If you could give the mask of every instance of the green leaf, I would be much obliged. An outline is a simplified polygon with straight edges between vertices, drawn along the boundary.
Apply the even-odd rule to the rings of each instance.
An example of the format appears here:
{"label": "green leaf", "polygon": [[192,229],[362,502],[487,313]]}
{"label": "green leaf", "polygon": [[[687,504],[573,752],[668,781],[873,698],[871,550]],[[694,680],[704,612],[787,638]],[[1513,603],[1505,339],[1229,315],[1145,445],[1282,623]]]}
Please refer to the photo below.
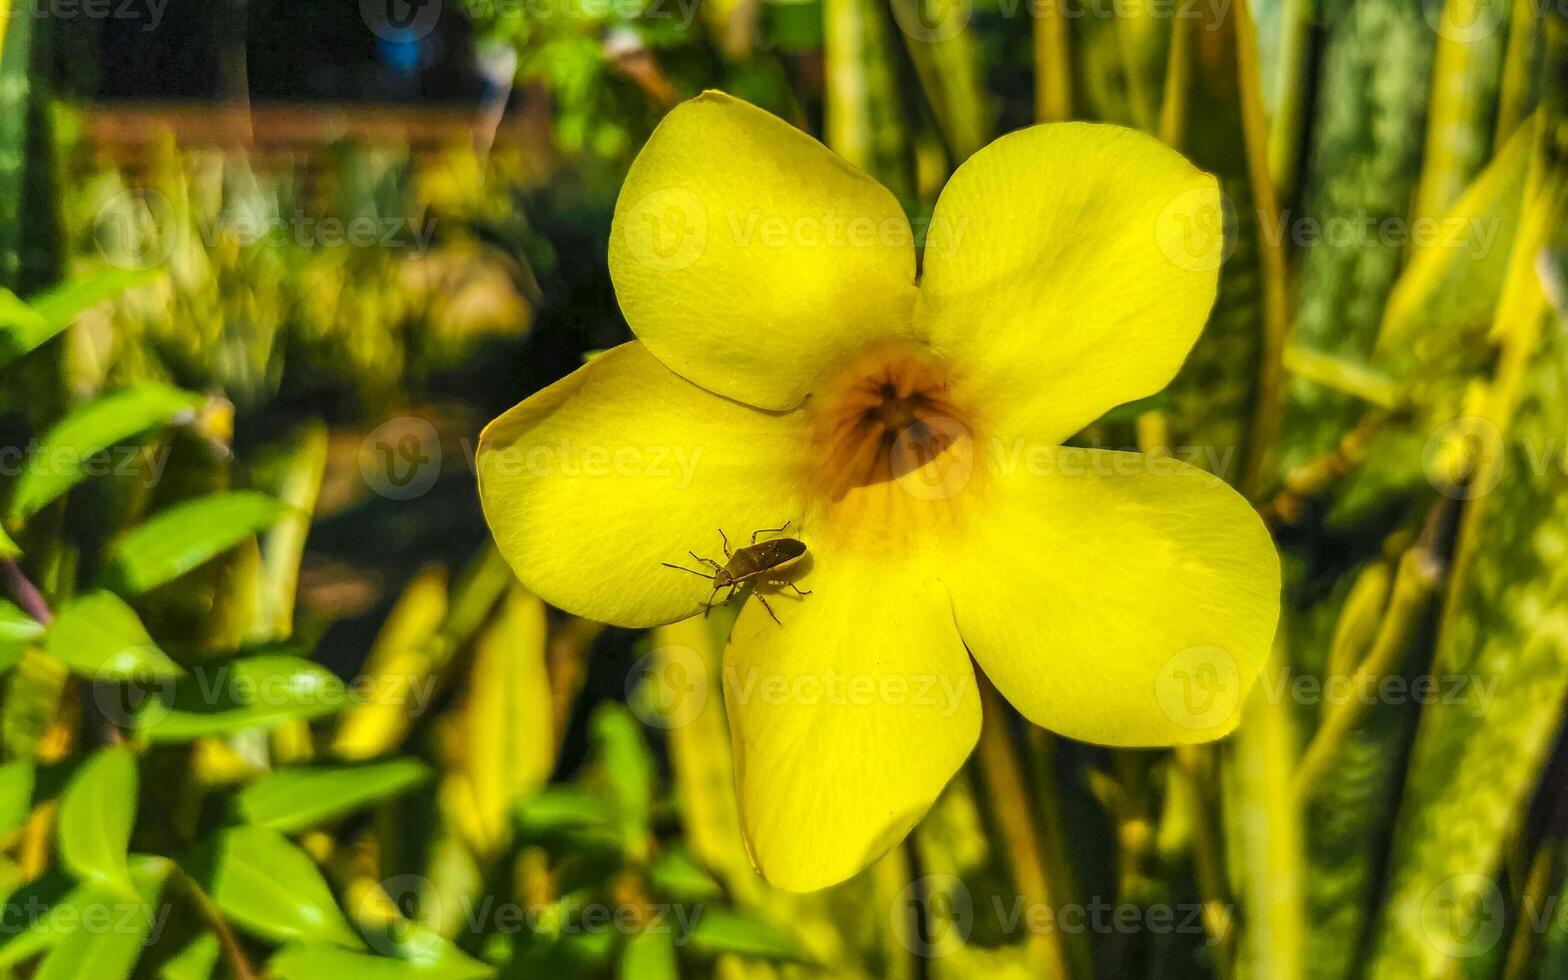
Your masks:
{"label": "green leaf", "polygon": [[153,270],[102,269],[90,276],[63,283],[31,298],[25,305],[8,291],[0,295],[0,367],[37,348],[71,325],[82,313],[130,288],[154,280],[160,273]]}
{"label": "green leaf", "polygon": [[88,759],[72,778],[62,798],[59,819],[59,844],[62,863],[77,879],[125,894],[134,894],[128,864],[128,848],[136,810],[138,780],[135,755],[124,745],[100,750]]}
{"label": "green leaf", "polygon": [[667,930],[641,932],[632,936],[625,946],[619,969],[619,976],[625,980],[678,980],[679,976],[673,935]]}
{"label": "green leaf", "polygon": [[316,944],[302,944],[285,947],[268,961],[269,974],[283,980],[342,980],[346,977],[376,980],[463,980],[494,975],[495,969],[464,957],[467,967],[425,965],[416,962],[353,952],[335,947]]}
{"label": "green leaf", "polygon": [[276,770],[263,776],[238,794],[236,801],[239,811],[247,821],[287,833],[302,829],[398,794],[426,780],[430,774],[430,768],[417,759],[399,759],[365,765]]}
{"label": "green leaf", "polygon": [[629,852],[635,856],[645,855],[648,839],[648,828],[654,788],[653,762],[640,725],[623,705],[606,703],[595,712],[592,721],[592,737],[615,803],[620,833]]}
{"label": "green leaf", "polygon": [[138,895],[133,901],[129,896],[104,890],[97,886],[73,883],[65,874],[51,872],[23,886],[6,898],[3,907],[4,921],[0,925],[0,970],[6,970],[45,951],[62,945],[61,941],[74,934],[81,923],[121,923],[134,930],[148,903],[155,898],[157,887],[166,876],[171,864],[162,857],[138,855],[130,860],[130,876]]}
{"label": "green leaf", "polygon": [[554,832],[586,828],[608,828],[613,826],[615,817],[613,808],[609,801],[592,792],[577,787],[561,786],[546,788],[521,803],[515,810],[519,829],[527,835],[546,835]]}
{"label": "green leaf", "polygon": [[348,694],[340,678],[318,664],[290,655],[268,654],[197,666],[161,691],[158,698],[146,704],[136,716],[133,728],[153,741],[184,741],[211,735],[223,735],[253,727],[269,727],[291,719],[314,719],[335,713],[345,705]]}
{"label": "green leaf", "polygon": [[81,596],[62,607],[46,633],[46,651],[78,674],[98,680],[114,681],[142,678],[165,678],[178,676],[185,671],[156,646],[134,611],[114,593],[99,591]]}
{"label": "green leaf", "polygon": [[44,436],[14,488],[8,516],[14,522],[26,520],[91,474],[95,454],[198,408],[203,398],[162,384],[147,383],[105,395],[72,411]]}
{"label": "green leaf", "polygon": [[677,848],[663,852],[649,870],[649,879],[662,894],[680,901],[695,901],[713,899],[722,893],[722,887],[682,849]]}
{"label": "green leaf", "polygon": [[31,810],[35,776],[34,763],[29,759],[18,759],[0,766],[0,835],[6,834],[20,826],[26,819]]}
{"label": "green leaf", "polygon": [[205,930],[187,943],[164,963],[158,974],[160,980],[211,980],[215,972],[221,952],[221,946],[216,934]]}
{"label": "green leaf", "polygon": [[10,602],[0,600],[0,669],[8,669],[21,657],[27,647],[44,635],[46,627]]}
{"label": "green leaf", "polygon": [[8,559],[15,558],[21,555],[21,549],[2,527],[0,530],[0,559]]}
{"label": "green leaf", "polygon": [[166,859],[143,857],[131,870],[136,898],[133,904],[116,892],[92,887],[86,888],[76,900],[82,914],[69,918],[73,926],[49,952],[34,975],[34,980],[78,980],[91,977],[95,980],[123,980],[130,977],[153,927],[159,894],[170,866]]}
{"label": "green leaf", "polygon": [[234,923],[259,937],[276,942],[318,941],[358,948],[363,944],[349,925],[316,866],[307,855],[278,832],[259,826],[242,826],[220,832],[182,862],[182,866]]}
{"label": "green leaf", "polygon": [[273,497],[250,491],[239,491],[218,494],[184,502],[159,513],[128,532],[113,546],[105,580],[109,587],[126,594],[141,594],[177,578],[274,524],[287,508]]}
{"label": "green leaf", "polygon": [[491,967],[472,958],[437,932],[423,924],[396,917],[380,926],[362,925],[369,946],[378,953],[418,970],[421,977],[454,980],[491,975]]}
{"label": "green leaf", "polygon": [[804,962],[806,958],[800,946],[788,931],[761,917],[737,910],[704,908],[692,929],[690,940],[693,950],[709,955],[730,954],[780,961]]}

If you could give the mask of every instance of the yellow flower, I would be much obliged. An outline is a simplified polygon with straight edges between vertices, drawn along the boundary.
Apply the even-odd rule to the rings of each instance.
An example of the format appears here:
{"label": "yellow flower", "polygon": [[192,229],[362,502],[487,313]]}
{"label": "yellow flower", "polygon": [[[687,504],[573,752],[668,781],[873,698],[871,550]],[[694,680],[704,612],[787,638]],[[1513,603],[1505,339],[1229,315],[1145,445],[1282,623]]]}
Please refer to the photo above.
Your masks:
{"label": "yellow flower", "polygon": [[797,129],[748,104],[710,92],[671,111],[632,165],[615,212],[609,261],[618,300],[636,336],[512,409],[485,429],[477,459],[483,502],[498,544],[524,584],[574,614],[636,628],[702,613],[712,584],[664,565],[720,552],[720,528],[735,546],[782,524],[809,547],[791,589],[763,587],[771,610],[747,601],[725,651],[723,676],[743,822],[756,865],[772,883],[795,891],[824,887],[854,874],[907,834],[971,751],[981,724],[973,661],[1026,718],[1073,738],[1126,746],[1198,742],[1229,732],[1268,649],[1278,617],[1279,563],[1268,534],[1250,506],[1219,479],[1165,457],[1061,447],[1061,442],[1117,404],[1154,394],[1171,380],[1199,333],[1216,294],[1221,236],[1202,232],[1220,204],[1216,181],[1152,138],[1123,128],[1075,123],[1034,127],[1002,137],[960,166],[941,195],[929,227],[918,277],[913,231],[890,192]]}

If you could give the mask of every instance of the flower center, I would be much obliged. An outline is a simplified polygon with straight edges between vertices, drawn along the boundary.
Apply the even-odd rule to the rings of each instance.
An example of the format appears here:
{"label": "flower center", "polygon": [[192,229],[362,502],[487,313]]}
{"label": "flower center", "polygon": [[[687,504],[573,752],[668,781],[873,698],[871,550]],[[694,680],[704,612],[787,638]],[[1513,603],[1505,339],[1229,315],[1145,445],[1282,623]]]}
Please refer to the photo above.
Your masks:
{"label": "flower center", "polygon": [[900,346],[873,348],[851,361],[811,402],[814,453],[808,474],[812,524],[830,543],[878,552],[906,552],[935,533],[951,528],[960,515],[960,502],[972,496],[979,478],[972,418],[951,398],[949,371],[924,352]]}

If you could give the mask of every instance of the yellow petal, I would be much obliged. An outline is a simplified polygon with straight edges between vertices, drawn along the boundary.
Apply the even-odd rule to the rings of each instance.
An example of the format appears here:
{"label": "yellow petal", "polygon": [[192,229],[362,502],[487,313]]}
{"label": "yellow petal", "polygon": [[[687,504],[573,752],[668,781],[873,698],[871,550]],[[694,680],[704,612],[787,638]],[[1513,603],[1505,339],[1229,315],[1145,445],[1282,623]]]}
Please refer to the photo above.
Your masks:
{"label": "yellow petal", "polygon": [[514,407],[488,426],[481,438],[477,462],[483,508],[496,542],[521,581],[544,600],[575,614],[618,625],[641,627],[671,622],[701,611],[713,588],[700,576],[660,566],[665,561],[700,569],[687,550],[723,561],[719,528],[732,539],[800,517],[789,483],[780,477],[806,442],[796,416],[765,413],[719,397],[680,378],[634,341],[606,352],[572,374]]}
{"label": "yellow petal", "polygon": [[1277,554],[1259,517],[1240,495],[1214,476],[1166,457],[1060,447],[995,462],[999,473],[987,488],[986,520],[976,520],[949,560],[943,576],[950,588],[960,631],[974,657],[1002,694],[1031,721],[1076,739],[1113,745],[1140,746],[1192,743],[1219,737],[1232,728],[1270,647],[1279,612],[1280,569]]}
{"label": "yellow petal", "polygon": [[736,761],[736,785],[747,837],[755,863],[770,883],[794,891],[812,891],[848,878],[883,854],[913,827],[972,750],[979,732],[980,708],[972,667],[953,622],[950,599],[937,581],[901,574],[898,568],[835,555],[817,555],[798,584],[813,594],[797,598],[788,589],[764,595],[783,624],[776,624],[752,596],[739,618],[725,656],[723,681]]}
{"label": "yellow petal", "polygon": [[1114,406],[1150,395],[1168,384],[1193,344],[1214,301],[1223,242],[1221,201],[1216,181],[1154,138],[1107,124],[1068,123],[1040,125],[1006,135],[972,156],[955,173],[939,197],[925,247],[916,330],[951,361],[961,380],[954,399],[981,406],[1002,432],[1028,431],[1058,443]]}
{"label": "yellow petal", "polygon": [[711,91],[669,112],[633,163],[616,205],[609,254],[612,277],[621,309],[640,340],[671,369],[699,385],[752,405],[781,410],[798,404],[825,370],[872,339],[908,334],[914,299],[914,248],[908,221],[893,194],[806,134],[757,107]]}

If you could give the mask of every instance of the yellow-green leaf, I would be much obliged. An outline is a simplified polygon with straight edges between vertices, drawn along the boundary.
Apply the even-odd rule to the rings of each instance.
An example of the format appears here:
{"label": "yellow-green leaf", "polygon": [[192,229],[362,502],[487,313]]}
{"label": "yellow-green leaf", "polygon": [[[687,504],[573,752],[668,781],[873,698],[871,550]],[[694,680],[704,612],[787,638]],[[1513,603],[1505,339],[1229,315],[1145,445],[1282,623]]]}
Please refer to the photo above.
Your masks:
{"label": "yellow-green leaf", "polygon": [[117,444],[193,411],[202,403],[202,397],[161,384],[147,383],[107,394],[72,411],[44,435],[15,486],[9,506],[9,520],[22,522],[97,470],[102,468],[102,461],[94,457]]}
{"label": "yellow-green leaf", "polygon": [[48,628],[45,643],[46,651],[76,673],[96,680],[111,681],[141,678],[167,678],[182,675],[183,669],[156,646],[136,614],[123,600],[111,593],[100,591],[81,596],[62,607]]}
{"label": "yellow-green leaf", "polygon": [[260,826],[242,826],[220,832],[181,864],[212,900],[235,924],[261,938],[278,942],[313,940],[356,948],[363,944],[349,925],[317,867],[305,853],[276,831]]}
{"label": "yellow-green leaf", "polygon": [[279,770],[266,774],[238,794],[236,801],[240,813],[249,822],[287,833],[299,830],[397,795],[425,781],[430,775],[429,767],[417,759],[398,759],[358,766],[306,767]]}
{"label": "yellow-green leaf", "polygon": [[135,816],[138,784],[135,755],[124,745],[101,750],[89,758],[73,777],[62,798],[59,819],[59,844],[62,863],[79,880],[104,887],[123,895],[134,895],[128,860],[129,843]]}
{"label": "yellow-green leaf", "polygon": [[268,495],[245,491],[218,494],[184,502],[159,513],[126,533],[111,549],[110,562],[105,575],[105,583],[124,594],[138,595],[181,576],[272,525],[286,511],[284,505]]}

